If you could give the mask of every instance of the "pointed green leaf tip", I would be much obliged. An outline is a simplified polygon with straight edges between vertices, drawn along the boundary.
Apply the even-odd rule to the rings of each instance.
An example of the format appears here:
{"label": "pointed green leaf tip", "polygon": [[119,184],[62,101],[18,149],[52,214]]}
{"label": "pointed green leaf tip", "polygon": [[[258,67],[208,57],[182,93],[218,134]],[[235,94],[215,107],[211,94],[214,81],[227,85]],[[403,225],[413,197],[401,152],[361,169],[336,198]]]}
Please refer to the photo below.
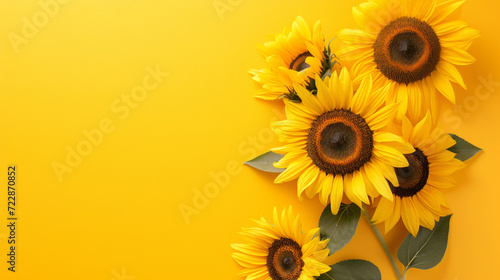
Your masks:
{"label": "pointed green leaf tip", "polygon": [[329,239],[328,247],[330,255],[341,249],[349,243],[355,233],[361,214],[361,210],[355,203],[347,204],[342,203],[337,214],[338,215],[333,215],[329,204],[326,208],[325,208],[319,220],[320,234],[322,239]]}
{"label": "pointed green leaf tip", "polygon": [[448,149],[450,151],[456,154],[455,157],[456,158],[462,161],[465,161],[471,158],[483,149],[481,149],[471,144],[462,138],[454,134],[450,134],[450,135],[456,142],[456,144]]}
{"label": "pointed green leaf tip", "polygon": [[447,247],[449,228],[449,224],[451,215],[446,216],[441,218],[435,225],[433,231],[421,226],[415,238],[410,234],[407,235],[397,252],[397,256],[399,260],[405,267],[405,273],[410,268],[414,268],[426,270],[438,265],[444,256]]}
{"label": "pointed green leaf tip", "polygon": [[274,168],[273,163],[278,161],[285,156],[281,154],[277,154],[273,152],[267,152],[253,159],[246,162],[244,163],[255,168],[262,171],[276,173],[280,173],[284,171],[286,169],[280,168]]}
{"label": "pointed green leaf tip", "polygon": [[319,280],[369,280],[381,280],[381,275],[380,271],[377,266],[368,261],[364,260],[357,260],[354,259],[350,260],[345,260],[337,263],[331,266],[331,270],[324,274],[320,275]]}

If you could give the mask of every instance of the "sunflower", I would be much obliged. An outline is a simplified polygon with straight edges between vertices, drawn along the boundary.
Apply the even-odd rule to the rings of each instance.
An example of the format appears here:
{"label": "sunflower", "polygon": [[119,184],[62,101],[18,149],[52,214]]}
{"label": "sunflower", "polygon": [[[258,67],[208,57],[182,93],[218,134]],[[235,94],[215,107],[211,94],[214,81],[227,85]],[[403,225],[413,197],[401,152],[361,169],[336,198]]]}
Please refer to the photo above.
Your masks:
{"label": "sunflower", "polygon": [[287,168],[275,180],[275,184],[298,179],[298,195],[301,199],[304,192],[311,198],[318,193],[322,204],[331,203],[332,213],[337,214],[344,192],[350,200],[359,205],[363,202],[369,204],[368,195],[375,197],[379,194],[392,200],[392,195],[387,178],[397,185],[396,175],[393,167],[408,167],[408,162],[403,154],[411,153],[415,150],[399,136],[380,130],[394,119],[399,104],[384,105],[388,87],[382,88],[372,91],[372,83],[371,76],[366,76],[355,95],[353,93],[352,81],[347,70],[343,68],[338,76],[336,71],[323,82],[320,78],[316,77],[317,94],[314,95],[302,86],[298,85],[294,88],[303,103],[285,102],[287,119],[273,124],[272,128],[284,145],[271,151],[286,155],[273,165],[278,168]]}
{"label": "sunflower", "polygon": [[404,139],[414,146],[415,152],[405,155],[409,163],[407,168],[396,168],[396,173],[399,184],[399,188],[390,184],[393,199],[382,198],[377,207],[372,220],[377,223],[385,222],[386,233],[401,219],[410,233],[415,236],[419,229],[420,225],[432,230],[436,221],[447,214],[448,207],[445,197],[439,189],[448,188],[455,185],[455,180],[449,176],[466,165],[455,158],[455,153],[446,150],[455,144],[454,140],[440,128],[432,125],[431,117],[429,113],[414,126],[407,118],[403,119],[402,135]]}
{"label": "sunflower", "polygon": [[237,275],[240,277],[246,277],[247,280],[268,279],[276,280],[280,279],[294,280],[298,279],[302,280],[315,279],[314,277],[331,270],[329,266],[323,263],[329,252],[327,247],[328,240],[320,241],[319,228],[313,229],[304,234],[299,220],[299,216],[294,216],[290,205],[288,212],[284,209],[279,218],[276,208],[274,208],[273,215],[273,222],[268,221],[263,217],[259,220],[254,220],[259,227],[244,228],[242,234],[248,239],[248,244],[232,244],[232,248],[236,250],[232,255],[236,262],[245,268]]}
{"label": "sunflower", "polygon": [[454,20],[449,16],[466,1],[460,0],[448,0],[444,1],[430,0],[372,0],[353,8],[353,15],[356,22],[362,30],[347,29],[340,31],[339,36],[347,45],[338,52],[339,58],[354,61],[351,71],[356,86],[367,75],[373,75],[375,87],[390,85],[388,97],[388,103],[401,101],[400,111],[398,115],[400,119],[407,111],[409,119],[415,122],[428,110],[435,116],[437,112],[436,90],[446,97],[450,102],[455,103],[455,95],[451,82],[459,84],[465,89],[466,87],[456,65],[468,65],[476,61],[467,51],[473,40],[479,36],[478,31],[469,27],[466,22],[459,20]]}
{"label": "sunflower", "polygon": [[266,43],[261,48],[261,52],[265,56],[270,68],[262,70],[250,70],[254,80],[263,86],[255,95],[258,98],[269,100],[275,100],[285,96],[292,99],[296,99],[296,95],[293,91],[293,84],[296,83],[305,86],[309,86],[315,75],[322,76],[327,70],[329,62],[325,49],[325,42],[322,34],[320,21],[317,21],[312,31],[303,18],[298,16],[292,26],[292,30],[288,33],[286,29],[283,34],[279,34],[275,37],[275,41]]}

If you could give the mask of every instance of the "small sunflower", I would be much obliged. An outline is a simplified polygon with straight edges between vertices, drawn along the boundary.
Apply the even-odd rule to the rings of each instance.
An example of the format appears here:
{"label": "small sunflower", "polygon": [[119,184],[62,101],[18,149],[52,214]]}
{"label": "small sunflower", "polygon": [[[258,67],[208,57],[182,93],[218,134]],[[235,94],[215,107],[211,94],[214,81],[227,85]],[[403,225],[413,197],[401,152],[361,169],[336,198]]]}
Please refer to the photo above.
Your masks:
{"label": "small sunflower", "polygon": [[337,214],[344,192],[349,199],[359,205],[363,202],[369,204],[368,195],[374,197],[379,194],[392,200],[392,195],[387,179],[397,185],[397,181],[394,167],[407,167],[408,163],[404,155],[415,151],[408,143],[404,143],[401,137],[381,130],[394,118],[398,108],[398,104],[384,105],[388,87],[372,90],[371,76],[365,77],[355,95],[348,71],[344,67],[339,75],[335,72],[323,82],[320,77],[316,77],[317,94],[314,95],[302,86],[298,85],[294,87],[303,103],[285,102],[287,119],[273,124],[273,130],[285,145],[271,150],[286,155],[273,165],[278,168],[287,168],[275,180],[275,184],[298,179],[298,197],[305,193],[310,198],[317,194],[323,204],[331,203],[332,213]]}
{"label": "small sunflower", "polygon": [[354,19],[362,30],[345,29],[340,32],[339,36],[348,46],[339,51],[339,58],[354,61],[351,71],[356,86],[367,75],[372,75],[376,87],[390,85],[390,90],[388,96],[388,102],[401,101],[400,118],[407,112],[410,119],[415,122],[429,109],[435,117],[437,113],[436,90],[455,104],[455,95],[451,82],[457,83],[464,88],[466,87],[456,65],[468,65],[476,61],[467,51],[473,40],[479,36],[478,31],[469,27],[466,22],[459,20],[453,20],[449,16],[466,1],[460,0],[448,0],[444,1],[432,0],[372,0],[353,8]]}
{"label": "small sunflower", "polygon": [[330,270],[330,267],[322,262],[327,258],[329,251],[327,247],[328,240],[320,241],[319,228],[313,229],[303,234],[302,229],[298,215],[294,216],[290,205],[288,212],[284,209],[280,217],[275,207],[273,213],[273,222],[268,221],[263,217],[259,220],[254,220],[259,227],[244,228],[242,233],[248,240],[248,244],[232,244],[232,248],[238,252],[231,254],[238,264],[244,267],[242,271],[237,276],[244,277],[248,280],[256,280],[260,279],[265,280],[280,280],[284,279],[289,280],[311,280],[320,275]]}
{"label": "small sunflower", "polygon": [[382,198],[377,207],[372,220],[377,223],[384,222],[386,231],[388,231],[401,219],[410,233],[415,236],[419,229],[420,225],[432,230],[436,221],[447,214],[448,205],[443,194],[439,189],[452,187],[456,184],[451,175],[466,165],[455,158],[455,153],[446,150],[455,144],[454,140],[440,129],[432,125],[431,117],[429,113],[414,126],[407,118],[403,119],[402,135],[404,139],[414,146],[415,152],[405,155],[409,163],[409,167],[401,168],[396,168],[396,173],[399,184],[399,188],[390,184],[393,199]]}
{"label": "small sunflower", "polygon": [[263,86],[255,95],[258,98],[269,100],[275,100],[285,96],[291,99],[297,100],[293,88],[294,83],[304,86],[309,86],[315,75],[322,76],[327,70],[330,61],[327,57],[325,50],[325,42],[322,34],[320,21],[317,21],[312,31],[305,20],[298,16],[292,26],[292,30],[288,33],[286,29],[283,34],[279,34],[275,37],[275,41],[265,43],[261,50],[270,66],[270,69],[258,70],[250,70],[254,80]]}

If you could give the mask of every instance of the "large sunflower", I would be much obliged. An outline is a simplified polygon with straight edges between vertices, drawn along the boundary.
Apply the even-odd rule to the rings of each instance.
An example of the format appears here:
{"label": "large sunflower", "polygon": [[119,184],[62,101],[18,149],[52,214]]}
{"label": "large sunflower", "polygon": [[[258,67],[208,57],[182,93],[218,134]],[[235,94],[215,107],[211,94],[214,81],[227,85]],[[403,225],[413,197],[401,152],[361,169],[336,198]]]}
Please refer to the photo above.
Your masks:
{"label": "large sunflower", "polygon": [[279,168],[287,168],[274,180],[277,184],[298,178],[298,193],[299,199],[304,191],[309,198],[319,193],[320,201],[324,204],[331,202],[332,213],[337,214],[344,192],[348,198],[359,205],[363,202],[369,204],[368,195],[374,197],[379,194],[392,200],[392,195],[387,179],[398,185],[394,167],[405,167],[409,165],[403,154],[415,151],[408,143],[404,143],[401,137],[380,130],[393,120],[397,110],[397,104],[384,105],[388,87],[372,90],[371,76],[366,76],[355,95],[353,93],[352,81],[347,70],[343,68],[338,76],[335,71],[331,78],[326,78],[324,82],[316,76],[317,95],[313,94],[301,86],[294,87],[298,95],[302,100],[302,104],[286,101],[286,111],[287,119],[273,124],[273,129],[280,139],[286,145],[271,150],[286,155],[273,165]]}
{"label": "large sunflower", "polygon": [[269,42],[265,44],[261,48],[261,52],[265,56],[270,68],[261,70],[250,70],[254,80],[261,84],[262,88],[257,92],[255,96],[262,99],[271,100],[275,100],[283,96],[293,99],[296,98],[293,88],[293,84],[296,83],[304,86],[308,86],[315,75],[322,76],[326,70],[327,58],[325,54],[325,42],[321,30],[321,23],[317,21],[312,31],[303,18],[298,16],[292,26],[292,30],[289,33],[286,29],[283,34],[279,34],[275,37],[275,41]]}
{"label": "large sunflower", "polygon": [[448,206],[444,196],[439,189],[452,187],[456,184],[451,175],[456,171],[466,165],[455,158],[455,153],[446,150],[455,144],[454,140],[440,129],[432,125],[429,112],[423,119],[414,126],[408,119],[404,117],[402,130],[403,138],[414,146],[415,152],[405,155],[410,165],[405,168],[395,168],[400,187],[390,186],[394,199],[381,198],[373,217],[375,223],[385,222],[385,230],[388,231],[401,219],[410,233],[415,236],[419,229],[420,225],[432,230],[436,221],[442,216],[446,215]]}
{"label": "large sunflower", "polygon": [[457,83],[464,88],[466,87],[459,72],[455,66],[472,64],[475,60],[467,51],[473,40],[479,36],[478,30],[471,29],[465,21],[451,19],[450,15],[466,1],[460,0],[448,0],[444,1],[430,0],[372,0],[353,8],[354,19],[362,30],[345,29],[340,32],[339,37],[348,45],[338,53],[339,58],[355,61],[351,70],[355,85],[359,83],[365,75],[373,75],[376,87],[390,85],[390,90],[388,96],[388,102],[401,101],[400,117],[407,112],[411,121],[418,121],[418,117],[429,109],[434,116],[437,114],[436,89],[449,100],[455,104],[455,95],[451,82]]}
{"label": "large sunflower", "polygon": [[248,240],[248,244],[232,244],[232,247],[238,252],[231,254],[237,263],[244,267],[238,276],[253,280],[280,280],[284,279],[291,280],[312,280],[317,276],[330,270],[329,266],[323,263],[329,252],[327,247],[328,240],[320,241],[319,228],[313,229],[304,234],[299,220],[299,216],[294,216],[292,212],[292,207],[290,206],[288,212],[284,210],[279,217],[277,211],[274,207],[272,223],[264,218],[255,221],[259,227],[244,228],[242,233]]}

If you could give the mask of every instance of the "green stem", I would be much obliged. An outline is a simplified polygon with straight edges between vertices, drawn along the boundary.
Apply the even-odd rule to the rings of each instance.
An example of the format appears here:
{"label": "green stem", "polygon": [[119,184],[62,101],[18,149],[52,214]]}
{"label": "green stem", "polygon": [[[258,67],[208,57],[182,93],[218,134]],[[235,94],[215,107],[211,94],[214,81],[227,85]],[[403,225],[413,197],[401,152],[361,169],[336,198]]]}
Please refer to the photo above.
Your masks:
{"label": "green stem", "polygon": [[384,250],[392,265],[394,271],[396,275],[399,280],[404,280],[407,278],[404,276],[402,276],[398,267],[397,263],[389,249],[382,235],[376,226],[371,220],[372,218],[370,214],[364,205],[363,206],[362,213],[369,223],[379,242]]}

